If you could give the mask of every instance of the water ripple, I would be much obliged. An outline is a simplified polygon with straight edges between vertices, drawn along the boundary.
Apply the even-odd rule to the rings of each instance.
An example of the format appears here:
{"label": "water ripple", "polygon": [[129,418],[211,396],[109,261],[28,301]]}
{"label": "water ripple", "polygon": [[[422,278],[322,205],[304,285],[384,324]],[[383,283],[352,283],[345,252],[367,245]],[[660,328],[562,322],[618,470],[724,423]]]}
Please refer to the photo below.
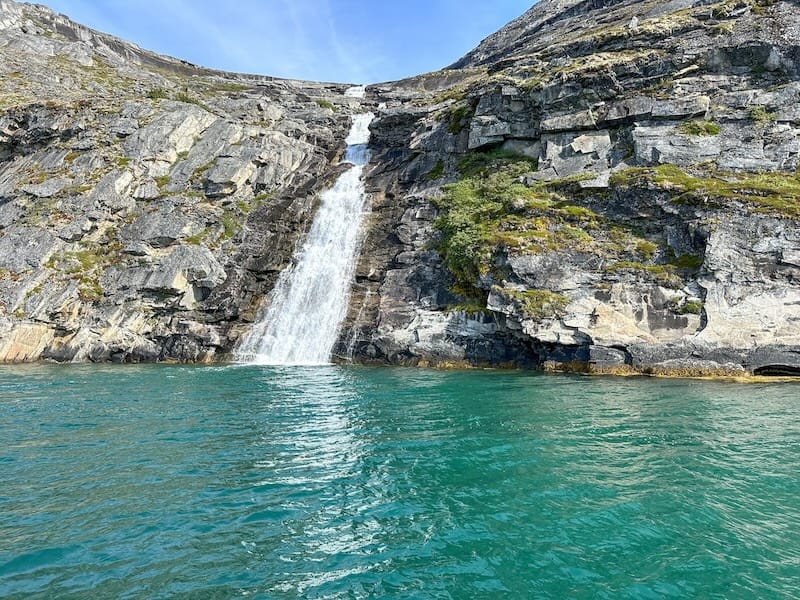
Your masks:
{"label": "water ripple", "polygon": [[118,367],[13,367],[0,372],[0,464],[4,483],[0,498],[0,598],[87,596],[130,598],[204,597],[315,598],[794,598],[800,578],[800,412],[796,385],[749,386],[675,381],[592,379],[501,373],[458,373],[381,369],[217,367]]}

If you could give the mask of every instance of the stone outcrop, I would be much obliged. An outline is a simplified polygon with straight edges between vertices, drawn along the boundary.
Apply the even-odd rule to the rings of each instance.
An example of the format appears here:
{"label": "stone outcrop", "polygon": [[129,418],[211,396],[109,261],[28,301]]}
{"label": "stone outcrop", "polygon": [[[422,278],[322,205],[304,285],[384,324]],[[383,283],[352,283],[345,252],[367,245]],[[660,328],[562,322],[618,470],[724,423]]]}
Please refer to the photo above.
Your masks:
{"label": "stone outcrop", "polygon": [[[542,0],[522,17],[482,43],[447,71],[375,87],[372,92],[388,106],[374,125],[375,165],[370,181],[375,198],[373,224],[361,264],[347,344],[360,359],[415,364],[514,364],[594,372],[734,375],[747,373],[800,374],[800,289],[796,262],[800,243],[800,189],[797,178],[800,126],[796,111],[800,94],[800,11],[796,2],[722,1]],[[482,155],[500,170],[503,153],[530,160],[529,172],[518,179],[532,194],[558,200],[542,209],[521,200],[505,209],[511,217],[479,249],[489,255],[470,281],[450,273],[441,219],[452,199],[446,184],[464,179],[463,158]],[[535,228],[548,243],[533,243],[525,235]]]}
{"label": "stone outcrop", "polygon": [[[251,322],[309,225],[318,195],[341,170],[336,164],[353,111],[374,110],[371,163],[366,174],[373,209],[347,318],[336,352],[340,360],[411,365],[493,365],[616,373],[713,374],[800,374],[800,180],[800,5],[791,0],[543,0],[448,69],[397,82],[369,86],[365,101],[344,96],[345,86],[221,73],[150,53],[72,22],[41,7],[0,1],[0,361],[224,360]],[[458,211],[453,185],[478,186],[474,213]]]}
{"label": "stone outcrop", "polygon": [[336,173],[335,159],[348,129],[353,100],[344,96],[346,86],[298,82],[217,72],[159,56],[74,23],[42,7],[1,0],[0,5],[0,307],[0,362],[52,359],[60,361],[209,361],[227,354],[282,268],[289,264],[298,239],[308,227],[319,192]]}

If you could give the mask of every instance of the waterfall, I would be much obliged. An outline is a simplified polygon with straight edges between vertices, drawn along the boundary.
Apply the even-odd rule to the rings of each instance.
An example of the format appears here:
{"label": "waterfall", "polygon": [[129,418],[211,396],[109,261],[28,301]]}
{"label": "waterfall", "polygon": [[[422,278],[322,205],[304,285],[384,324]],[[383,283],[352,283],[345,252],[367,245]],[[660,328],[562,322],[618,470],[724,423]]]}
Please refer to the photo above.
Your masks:
{"label": "waterfall", "polygon": [[[350,291],[361,240],[361,225],[366,203],[366,195],[361,175],[370,158],[368,149],[369,125],[375,116],[371,113],[354,115],[352,128],[348,136],[345,160],[354,166],[341,175],[332,188],[321,195],[321,204],[304,245],[295,256],[294,265],[282,273],[257,322],[242,340],[236,353],[239,361],[268,365],[313,365],[328,364],[349,304]],[[345,93],[352,97],[363,97],[363,88],[352,88]]]}
{"label": "waterfall", "polygon": [[366,93],[366,86],[355,86],[347,89],[344,93],[345,97],[360,98],[364,98]]}

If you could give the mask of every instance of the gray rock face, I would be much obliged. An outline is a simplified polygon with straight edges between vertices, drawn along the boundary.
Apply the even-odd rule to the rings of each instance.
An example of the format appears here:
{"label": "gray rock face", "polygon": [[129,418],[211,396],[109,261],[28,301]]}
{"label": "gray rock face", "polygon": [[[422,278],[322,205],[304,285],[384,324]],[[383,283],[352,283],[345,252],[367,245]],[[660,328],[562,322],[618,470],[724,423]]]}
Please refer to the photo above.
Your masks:
{"label": "gray rock face", "polygon": [[[686,375],[799,374],[800,366],[800,226],[796,177],[800,148],[800,13],[790,0],[543,0],[445,71],[370,87],[362,108],[340,86],[230,75],[159,56],[73,23],[43,7],[0,1],[0,361],[203,361],[223,359],[249,325],[311,223],[319,192],[332,183],[352,111],[376,110],[367,182],[373,205],[350,308],[336,352],[343,360],[414,365],[489,365]],[[498,151],[526,158],[529,167],[514,184],[546,197],[548,204],[532,209],[525,194],[504,200],[507,222],[486,251],[490,258],[469,282],[452,275],[444,259],[438,207],[466,159]]]}
{"label": "gray rock face", "polygon": [[[345,86],[295,82],[214,72],[147,52],[74,23],[42,7],[1,0],[0,5],[0,287],[0,362],[48,359],[63,361],[202,361],[219,359],[229,352],[258,303],[274,282],[276,265],[288,265],[299,236],[307,229],[317,195],[337,171],[331,161],[344,143],[353,101],[344,97]],[[339,112],[322,109],[316,100],[325,100],[339,107]]]}
{"label": "gray rock face", "polygon": [[129,225],[123,227],[119,233],[119,239],[125,242],[143,242],[154,248],[169,247],[181,238],[199,233],[203,229],[174,207],[166,204],[156,211],[144,214]]}
{"label": "gray rock face", "polygon": [[[796,192],[780,191],[770,186],[796,186],[800,136],[797,116],[800,16],[794,2],[695,2],[543,0],[450,68],[472,79],[432,89],[434,83],[447,81],[443,74],[377,86],[373,92],[388,106],[373,126],[376,163],[369,184],[375,192],[372,223],[342,350],[361,360],[401,363],[532,364],[547,368],[690,375],[759,373],[800,374],[798,250],[800,227]],[[537,190],[547,181],[559,191],[561,204],[589,210],[602,225],[583,225],[586,241],[560,242],[532,250],[496,243],[487,272],[471,282],[455,282],[437,253],[436,211],[426,199],[443,197],[441,185],[462,177],[457,166],[464,156],[498,148],[538,161],[520,181]],[[558,308],[526,309],[522,299],[558,298]],[[750,197],[736,190],[736,180],[759,187]],[[477,299],[459,296],[465,284],[483,296]],[[482,316],[468,319],[458,308],[465,305]],[[560,227],[551,214],[549,224],[551,235]]]}
{"label": "gray rock face", "polygon": [[58,239],[47,231],[35,227],[14,226],[4,229],[4,235],[0,239],[0,253],[4,258],[1,268],[12,273],[19,274],[33,271],[43,266],[48,259],[57,251],[61,244]]}

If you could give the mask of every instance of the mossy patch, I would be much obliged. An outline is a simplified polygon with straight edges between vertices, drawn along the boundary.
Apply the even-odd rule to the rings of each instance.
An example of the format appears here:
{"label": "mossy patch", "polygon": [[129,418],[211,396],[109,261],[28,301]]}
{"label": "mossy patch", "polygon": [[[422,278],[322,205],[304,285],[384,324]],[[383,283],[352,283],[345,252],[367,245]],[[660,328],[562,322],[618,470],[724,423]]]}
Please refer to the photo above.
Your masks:
{"label": "mossy patch", "polygon": [[754,206],[756,210],[796,219],[800,216],[800,179],[797,175],[783,172],[753,173],[734,173],[718,171],[711,167],[696,167],[696,174],[691,174],[674,165],[666,164],[653,167],[633,167],[615,174],[611,180],[612,186],[657,188],[674,194],[673,201],[686,203],[720,205],[727,200],[740,201]]}
{"label": "mossy patch", "polygon": [[458,161],[458,170],[461,175],[468,177],[476,176],[495,168],[508,169],[510,166],[513,173],[508,173],[512,176],[525,174],[536,170],[538,161],[529,157],[500,149],[494,149],[489,151],[479,152],[470,152]]}
{"label": "mossy patch", "polygon": [[167,99],[169,96],[166,90],[159,88],[149,90],[146,94],[147,98],[152,100]]}
{"label": "mossy patch", "polygon": [[264,201],[272,197],[273,193],[263,193],[250,199],[238,201],[230,207],[225,209],[220,220],[222,230],[216,242],[222,242],[234,238],[243,228],[249,214],[262,205]]}
{"label": "mossy patch", "polygon": [[47,222],[55,221],[54,215],[56,208],[56,202],[54,199],[34,198],[26,207],[25,213],[20,220],[20,223],[29,226],[40,226]]}
{"label": "mossy patch", "polygon": [[646,279],[666,288],[679,289],[683,287],[683,280],[678,276],[676,266],[667,264],[650,264],[634,261],[617,261],[605,265],[603,271],[609,274],[621,272],[628,272],[637,273],[641,275]]}
{"label": "mossy patch", "polygon": [[547,202],[540,191],[523,186],[518,180],[521,175],[531,170],[531,163],[510,158],[492,158],[485,156],[471,155],[462,160],[459,169],[467,175],[457,182],[444,187],[445,195],[434,201],[441,213],[435,224],[444,236],[439,249],[447,265],[458,281],[471,285],[479,275],[488,269],[491,255],[496,244],[510,241],[506,235],[515,230],[527,237],[528,229],[515,227],[519,219],[514,214],[517,202],[522,208],[531,202]]}
{"label": "mossy patch", "polygon": [[191,95],[187,92],[179,92],[175,97],[176,101],[184,103],[193,104],[199,107],[208,112],[212,112],[210,107],[206,105],[199,99]]}
{"label": "mossy patch", "polygon": [[569,298],[561,294],[543,289],[533,289],[522,291],[517,291],[504,289],[499,292],[514,302],[525,317],[540,321],[549,318],[555,318],[561,315],[566,307],[569,303]]}
{"label": "mossy patch", "polygon": [[651,260],[655,255],[658,249],[658,245],[648,240],[641,240],[637,241],[636,248],[638,253],[646,260]]}
{"label": "mossy patch", "polygon": [[253,86],[249,85],[230,82],[214,82],[211,87],[211,91],[218,92],[245,92],[253,89]]}
{"label": "mossy patch", "polygon": [[193,183],[197,183],[202,180],[206,172],[214,166],[216,159],[212,159],[212,160],[197,167],[193,172],[189,180]]}
{"label": "mossy patch", "polygon": [[475,113],[477,103],[477,99],[470,99],[458,103],[445,110],[442,114],[442,118],[448,122],[448,132],[454,135],[460,134],[464,129],[468,127]]}
{"label": "mossy patch", "polygon": [[94,189],[94,185],[90,184],[78,184],[67,187],[64,192],[69,195],[80,195],[93,189]]}
{"label": "mossy patch", "polygon": [[18,93],[14,92],[12,93],[0,93],[0,110],[4,110],[32,103],[34,98]]}
{"label": "mossy patch", "polygon": [[695,120],[685,122],[678,126],[678,131],[685,135],[702,137],[713,136],[718,136],[721,132],[721,127],[717,124],[713,122],[705,120]]}
{"label": "mossy patch", "polygon": [[678,256],[671,259],[667,262],[679,269],[694,271],[699,270],[703,262],[702,257],[698,255],[688,254]]}
{"label": "mossy patch", "polygon": [[201,245],[208,236],[210,232],[209,228],[204,228],[204,229],[193,235],[186,238],[186,243],[192,245]]}
{"label": "mossy patch", "polygon": [[440,104],[449,101],[455,101],[457,102],[465,100],[467,96],[467,87],[463,85],[458,85],[437,93],[432,100],[434,104]]}
{"label": "mossy patch", "polygon": [[329,110],[336,112],[338,109],[334,104],[327,100],[322,99],[318,99],[314,102],[321,108]]}
{"label": "mossy patch", "polygon": [[51,258],[45,266],[58,271],[76,283],[79,297],[83,302],[99,302],[103,296],[103,292],[100,282],[102,275],[108,267],[118,260],[121,245],[116,240],[102,245],[85,245],[83,249],[64,253]]}
{"label": "mossy patch", "polygon": [[615,225],[585,206],[575,203],[583,192],[577,184],[582,176],[546,182],[532,182],[524,176],[535,170],[536,160],[495,150],[491,152],[476,152],[466,155],[459,163],[460,180],[443,187],[444,195],[432,200],[441,213],[434,224],[442,235],[437,249],[462,291],[476,285],[483,275],[493,274],[508,254],[540,254],[554,252],[584,253],[601,257],[604,261],[641,260],[644,272],[665,271],[663,279],[674,283],[673,272],[676,266],[647,265],[657,255],[658,245],[634,234],[624,227]]}
{"label": "mossy patch", "polygon": [[675,314],[682,315],[699,315],[703,312],[704,304],[702,301],[693,300],[689,300],[684,302],[676,302],[671,304],[670,308]]}
{"label": "mossy patch", "polygon": [[221,219],[221,223],[223,230],[220,240],[227,240],[233,238],[241,229],[242,225],[242,221],[232,210],[226,210]]}
{"label": "mossy patch", "polygon": [[777,120],[777,114],[770,111],[765,107],[760,105],[751,107],[749,114],[752,121],[759,126],[765,126]]}
{"label": "mossy patch", "polygon": [[443,161],[440,159],[427,175],[427,180],[433,181],[439,179],[443,177],[444,173],[445,166]]}
{"label": "mossy patch", "polygon": [[445,309],[446,312],[461,312],[473,316],[484,314],[491,314],[491,311],[484,305],[476,301],[466,301],[466,302],[448,305]]}

